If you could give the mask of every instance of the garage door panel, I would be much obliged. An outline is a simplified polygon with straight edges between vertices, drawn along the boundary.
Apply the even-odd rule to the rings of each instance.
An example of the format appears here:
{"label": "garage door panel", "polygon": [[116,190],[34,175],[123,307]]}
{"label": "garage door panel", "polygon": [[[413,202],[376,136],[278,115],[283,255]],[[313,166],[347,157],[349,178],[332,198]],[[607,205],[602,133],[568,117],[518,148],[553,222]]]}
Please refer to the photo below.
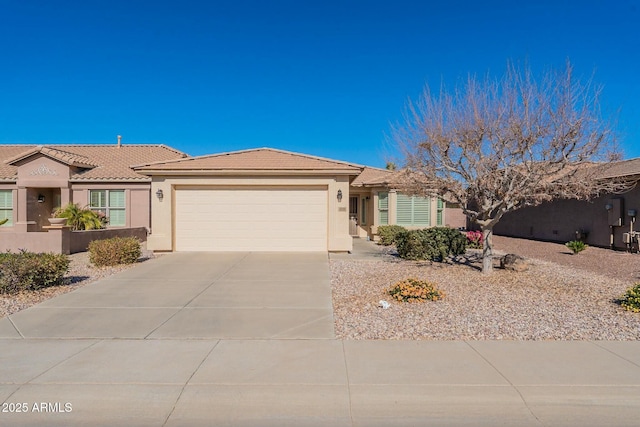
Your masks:
{"label": "garage door panel", "polygon": [[176,219],[175,227],[176,251],[325,251],[327,247],[327,188],[288,188],[218,189],[210,188],[176,189]]}

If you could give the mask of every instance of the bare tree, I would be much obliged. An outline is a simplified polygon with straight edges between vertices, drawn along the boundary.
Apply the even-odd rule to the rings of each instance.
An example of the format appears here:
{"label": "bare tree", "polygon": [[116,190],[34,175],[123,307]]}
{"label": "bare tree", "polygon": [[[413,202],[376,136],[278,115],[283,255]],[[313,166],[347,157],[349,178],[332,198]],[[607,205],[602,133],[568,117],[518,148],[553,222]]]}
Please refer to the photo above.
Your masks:
{"label": "bare tree", "polygon": [[574,78],[571,66],[568,62],[565,69],[548,71],[537,80],[530,68],[509,64],[501,79],[469,77],[464,84],[449,92],[443,89],[436,95],[427,86],[418,102],[409,102],[405,117],[406,123],[393,127],[393,138],[401,146],[407,164],[399,178],[400,189],[410,193],[428,195],[439,194],[460,205],[468,218],[480,227],[484,236],[483,273],[492,272],[492,229],[505,213],[558,198],[588,199],[602,193],[629,189],[629,182],[598,179],[613,159],[618,158],[612,123],[602,118],[599,106],[600,89],[590,80],[582,82]]}

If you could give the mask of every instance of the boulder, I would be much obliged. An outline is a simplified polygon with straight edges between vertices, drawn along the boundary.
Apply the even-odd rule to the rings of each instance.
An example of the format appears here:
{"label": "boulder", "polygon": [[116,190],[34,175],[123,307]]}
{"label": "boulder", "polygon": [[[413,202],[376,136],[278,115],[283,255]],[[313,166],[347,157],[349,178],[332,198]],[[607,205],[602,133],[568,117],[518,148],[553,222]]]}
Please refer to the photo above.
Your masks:
{"label": "boulder", "polygon": [[516,254],[507,254],[500,259],[500,267],[504,269],[513,271],[520,272],[528,270],[529,266],[524,257],[520,256]]}

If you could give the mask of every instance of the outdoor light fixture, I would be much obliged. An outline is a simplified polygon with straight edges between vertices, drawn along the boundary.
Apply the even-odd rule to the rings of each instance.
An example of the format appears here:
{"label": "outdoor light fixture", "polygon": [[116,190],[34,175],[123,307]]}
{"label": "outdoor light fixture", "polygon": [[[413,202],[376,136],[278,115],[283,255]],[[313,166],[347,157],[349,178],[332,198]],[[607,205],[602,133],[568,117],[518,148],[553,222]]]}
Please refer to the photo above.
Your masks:
{"label": "outdoor light fixture", "polygon": [[608,211],[612,209],[613,209],[613,205],[611,204],[606,204],[605,207],[606,210]]}
{"label": "outdoor light fixture", "polygon": [[43,194],[39,194],[37,200],[38,203],[43,203],[45,200],[45,196]]}
{"label": "outdoor light fixture", "polygon": [[629,217],[635,218],[637,215],[637,211],[634,209],[629,209],[627,213]]}
{"label": "outdoor light fixture", "polygon": [[162,200],[163,198],[163,191],[162,189],[158,189],[155,193],[159,200]]}
{"label": "outdoor light fixture", "polygon": [[341,190],[339,189],[337,193],[337,198],[338,202],[341,202],[342,200],[343,195]]}

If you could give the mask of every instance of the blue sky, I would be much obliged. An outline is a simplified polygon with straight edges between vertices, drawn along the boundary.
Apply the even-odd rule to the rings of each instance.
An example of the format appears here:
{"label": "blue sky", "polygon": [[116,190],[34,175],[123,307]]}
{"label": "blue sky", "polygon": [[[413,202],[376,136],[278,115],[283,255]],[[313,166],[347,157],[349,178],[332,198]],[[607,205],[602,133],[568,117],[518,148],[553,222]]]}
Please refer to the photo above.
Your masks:
{"label": "blue sky", "polygon": [[640,157],[640,0],[593,1],[491,1],[280,1],[115,1],[0,1],[2,22],[0,29],[0,143],[115,143],[119,133],[125,143],[163,143],[195,155],[267,146],[382,167],[396,152],[384,141],[391,123],[400,120],[408,98],[417,98],[425,85],[454,84],[469,73],[502,73],[507,60],[526,61],[535,69],[562,67],[569,57],[578,75],[588,77],[595,72],[595,80],[604,85],[603,101],[606,112],[618,111],[618,128],[625,157]]}

